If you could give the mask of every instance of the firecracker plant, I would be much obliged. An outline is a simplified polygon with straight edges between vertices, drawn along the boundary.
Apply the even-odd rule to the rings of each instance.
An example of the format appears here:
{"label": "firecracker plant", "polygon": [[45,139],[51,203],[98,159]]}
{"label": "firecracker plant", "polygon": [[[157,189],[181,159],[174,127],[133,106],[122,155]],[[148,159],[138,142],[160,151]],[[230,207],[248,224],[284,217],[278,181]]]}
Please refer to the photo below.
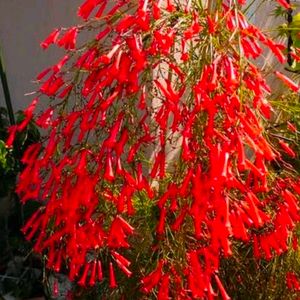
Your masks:
{"label": "firecracker plant", "polygon": [[[17,191],[23,204],[30,200],[40,201],[41,206],[26,223],[22,230],[28,240],[34,240],[34,251],[46,256],[46,268],[68,274],[70,280],[85,288],[99,286],[98,292],[106,299],[216,299],[230,299],[231,287],[223,288],[220,263],[231,257],[235,243],[247,246],[256,260],[270,260],[287,252],[291,244],[297,250],[298,244],[295,229],[300,220],[299,201],[300,188],[297,172],[284,163],[284,156],[296,157],[296,153],[285,139],[269,135],[266,129],[273,115],[273,110],[268,98],[272,91],[256,61],[263,58],[263,49],[268,48],[280,63],[286,63],[285,46],[277,43],[247,20],[242,11],[245,0],[226,1],[174,0],[161,1],[143,0],[85,0],[77,12],[84,22],[79,26],[55,29],[40,45],[46,50],[52,44],[65,49],[66,54],[57,64],[44,70],[36,79],[41,83],[37,95],[25,112],[26,117],[22,123],[11,128],[7,146],[13,145],[14,134],[25,129],[32,117],[45,134],[42,142],[29,146],[21,161],[27,166],[19,177]],[[295,93],[299,93],[299,86],[285,75],[274,70],[274,78],[278,78]],[[37,103],[49,98],[49,107],[41,113],[35,113]],[[287,279],[292,288],[300,284],[296,273],[288,273]],[[289,10],[288,1],[278,0],[278,4]],[[279,177],[276,172],[276,165],[283,167]]]}

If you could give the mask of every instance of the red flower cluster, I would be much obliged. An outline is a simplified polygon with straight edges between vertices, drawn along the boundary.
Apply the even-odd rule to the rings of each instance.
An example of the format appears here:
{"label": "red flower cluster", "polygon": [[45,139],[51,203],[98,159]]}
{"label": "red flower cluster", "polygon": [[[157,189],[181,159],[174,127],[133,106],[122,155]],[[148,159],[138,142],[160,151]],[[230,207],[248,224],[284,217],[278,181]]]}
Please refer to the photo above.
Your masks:
{"label": "red flower cluster", "polygon": [[288,288],[292,290],[297,291],[299,292],[300,290],[300,280],[298,276],[294,273],[292,272],[288,272],[286,276],[286,283]]}
{"label": "red flower cluster", "polygon": [[[214,299],[219,289],[222,299],[230,299],[218,275],[220,259],[232,255],[232,244],[236,239],[252,245],[254,257],[269,259],[288,250],[288,243],[300,218],[299,201],[299,181],[290,177],[276,179],[270,175],[273,161],[281,162],[282,156],[267,137],[263,121],[271,117],[272,109],[266,98],[271,91],[258,68],[246,59],[260,57],[263,45],[268,47],[281,63],[285,61],[281,45],[277,44],[248,22],[236,6],[224,2],[212,15],[188,1],[179,4],[172,1],[117,1],[112,8],[106,0],[86,0],[77,12],[87,23],[62,32],[56,29],[41,45],[44,49],[53,43],[68,50],[68,54],[56,65],[42,72],[38,77],[41,82],[39,93],[51,98],[50,107],[36,118],[38,126],[49,131],[46,140],[28,148],[23,158],[25,168],[21,175],[17,191],[24,203],[29,200],[40,200],[43,206],[32,216],[22,230],[28,239],[36,239],[35,251],[48,253],[47,266],[58,272],[64,264],[68,269],[70,280],[77,280],[81,286],[93,285],[105,277],[109,277],[111,289],[118,285],[115,275],[116,268],[130,278],[132,274],[129,259],[125,258],[127,249],[134,246],[130,240],[140,233],[130,223],[137,224],[135,200],[144,195],[159,209],[159,217],[155,220],[158,243],[154,245],[159,257],[156,268],[140,280],[143,293],[150,293],[157,287],[157,299]],[[76,49],[76,37],[86,28],[96,30],[96,38]],[[32,116],[36,99],[27,111],[25,122],[13,129],[8,144],[12,144],[14,132],[22,130]],[[297,156],[288,144],[279,140],[281,148],[292,157]],[[295,91],[299,88],[282,74],[276,75]],[[207,47],[210,37],[219,41],[207,52]],[[107,265],[102,266],[102,257],[109,257]],[[167,255],[168,247],[172,247],[171,255]],[[153,161],[148,162],[152,152]],[[182,241],[178,247],[177,239]]]}

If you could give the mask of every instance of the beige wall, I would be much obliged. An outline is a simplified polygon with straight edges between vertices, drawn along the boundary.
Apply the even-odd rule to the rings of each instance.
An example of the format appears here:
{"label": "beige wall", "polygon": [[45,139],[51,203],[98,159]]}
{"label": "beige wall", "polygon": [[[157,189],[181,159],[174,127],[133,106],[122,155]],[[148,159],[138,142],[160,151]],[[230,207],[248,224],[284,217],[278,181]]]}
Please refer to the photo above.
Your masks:
{"label": "beige wall", "polygon": [[[79,4],[83,2],[82,0],[0,0],[0,43],[7,71],[7,76],[12,98],[13,105],[16,110],[25,108],[31,100],[30,96],[25,98],[24,94],[34,90],[36,86],[30,82],[42,69],[55,62],[59,56],[60,51],[53,47],[46,51],[42,51],[38,44],[51,32],[54,27],[65,26],[69,26],[78,22],[76,15],[76,11]],[[0,87],[0,106],[4,105],[2,89]]]}

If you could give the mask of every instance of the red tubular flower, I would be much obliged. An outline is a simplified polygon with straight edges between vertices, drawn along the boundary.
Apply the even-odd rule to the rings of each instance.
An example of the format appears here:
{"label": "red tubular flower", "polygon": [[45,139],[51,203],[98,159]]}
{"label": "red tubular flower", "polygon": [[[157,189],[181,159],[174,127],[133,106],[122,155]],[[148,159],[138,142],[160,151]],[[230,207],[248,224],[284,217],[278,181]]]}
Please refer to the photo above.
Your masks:
{"label": "red tubular flower", "polygon": [[169,288],[170,276],[168,274],[164,274],[166,275],[163,275],[161,281],[160,286],[158,290],[158,294],[157,299],[160,300],[169,300]]}
{"label": "red tubular flower", "polygon": [[179,215],[175,221],[172,225],[172,227],[171,225],[172,230],[177,231],[181,228],[180,227],[182,224],[187,213],[187,208],[186,206],[182,208],[181,207],[181,211]]}
{"label": "red tubular flower", "polygon": [[99,261],[101,260],[97,261],[97,265],[98,279],[100,283],[103,279],[102,268],[102,266],[101,261]]}
{"label": "red tubular flower", "polygon": [[9,127],[8,132],[9,133],[8,137],[6,141],[6,146],[9,148],[13,145],[17,131],[17,125],[14,125]]}
{"label": "red tubular flower", "polygon": [[272,248],[273,248],[278,256],[282,254],[284,251],[281,247],[280,243],[278,242],[278,238],[276,234],[278,232],[274,232],[274,234],[271,233],[269,236],[269,243],[271,247]]}
{"label": "red tubular flower", "polygon": [[297,197],[294,195],[288,190],[284,190],[283,192],[282,190],[282,196],[285,201],[287,204],[289,209],[289,213],[291,213],[295,221],[296,221],[300,220],[300,209],[298,204]]}
{"label": "red tubular flower", "polygon": [[115,219],[112,224],[108,235],[108,239],[107,243],[109,247],[113,248],[117,248],[121,247],[128,248],[129,246],[129,244],[126,239],[127,237],[123,229],[119,227],[119,222]]}
{"label": "red tubular flower", "polygon": [[199,278],[204,279],[203,272],[202,268],[199,262],[197,251],[191,251],[187,253],[187,258],[189,263],[188,284],[189,289],[191,292],[194,298],[203,298],[204,296],[204,288],[205,284],[203,279],[199,281]]}
{"label": "red tubular flower", "polygon": [[255,203],[254,197],[252,193],[248,192],[247,195],[246,199],[249,206],[250,207],[246,208],[247,210],[247,212],[253,221],[255,226],[258,228],[262,226],[263,224],[263,222],[261,218],[259,213],[259,209],[257,207],[257,203]]}
{"label": "red tubular flower", "polygon": [[17,131],[23,131],[27,126],[31,120],[33,116],[33,113],[39,100],[38,98],[34,98],[31,103],[24,111],[24,119],[17,127]]}
{"label": "red tubular flower", "polygon": [[223,300],[229,300],[231,299],[228,295],[222,283],[217,274],[214,274],[215,279],[221,294]]}
{"label": "red tubular flower", "polygon": [[124,257],[117,252],[115,251],[111,251],[111,253],[120,269],[124,272],[127,277],[131,277],[132,273],[133,272],[129,271],[127,267],[130,265],[130,262]]}
{"label": "red tubular flower", "polygon": [[278,71],[275,71],[275,75],[281,80],[282,80],[285,85],[295,92],[298,92],[299,90],[299,85],[295,83],[289,78],[283,74]]}
{"label": "red tubular flower", "polygon": [[214,34],[216,31],[217,24],[212,18],[209,14],[207,17],[208,32],[211,34]]}
{"label": "red tubular flower", "polygon": [[123,265],[127,267],[130,266],[131,262],[128,260],[123,256],[117,252],[113,250],[111,252],[114,257],[120,261]]}
{"label": "red tubular flower", "polygon": [[95,15],[95,18],[99,18],[102,17],[104,11],[107,5],[107,0],[100,0],[103,1],[102,6],[101,4],[98,10]]}
{"label": "red tubular flower", "polygon": [[287,122],[287,128],[292,132],[297,132],[297,127],[293,124],[291,122]]}
{"label": "red tubular flower", "polygon": [[145,58],[145,54],[142,48],[142,43],[140,39],[137,35],[132,36],[134,37],[128,37],[126,40],[126,42],[130,50],[131,57],[136,61],[136,67],[135,65],[136,70],[140,71],[141,70],[144,68],[146,63]]}
{"label": "red tubular flower", "polygon": [[262,49],[261,48],[258,44],[256,40],[252,37],[247,37],[247,40],[246,38],[242,38],[241,42],[244,49],[245,55],[247,56],[251,56],[255,59],[259,57],[262,53]]}
{"label": "red tubular flower", "polygon": [[119,62],[118,69],[119,71],[117,75],[118,81],[122,84],[128,82],[130,69],[133,62],[130,56],[124,53],[121,53],[120,58],[120,64]]}
{"label": "red tubular flower", "polygon": [[99,33],[96,37],[96,40],[99,41],[109,34],[111,32],[111,28],[109,27],[106,28],[100,32]]}
{"label": "red tubular flower", "polygon": [[259,243],[258,239],[256,235],[254,235],[253,238],[253,254],[256,259],[259,259],[261,256],[259,248]]}
{"label": "red tubular flower", "polygon": [[[147,13],[145,9],[139,9],[137,12],[137,16],[138,16],[137,20],[137,24],[140,30],[145,31],[145,32],[149,31],[150,27],[150,17],[148,13]],[[145,3],[147,2],[146,0]]]}
{"label": "red tubular flower", "polygon": [[237,133],[237,144],[238,160],[238,167],[240,171],[243,171],[245,168],[245,150],[241,139],[239,135]]}
{"label": "red tubular flower", "polygon": [[57,45],[60,47],[64,47],[67,50],[74,50],[75,48],[76,40],[78,32],[78,31],[77,27],[72,27],[57,41]]}
{"label": "red tubular flower", "polygon": [[222,170],[221,175],[223,178],[227,178],[228,167],[229,153],[225,152],[224,155],[224,161]]}
{"label": "red tubular flower", "polygon": [[58,96],[58,98],[63,99],[68,96],[69,96],[74,87],[73,85],[69,85],[67,86],[62,90]]}
{"label": "red tubular flower", "polygon": [[271,50],[281,64],[284,64],[286,61],[286,57],[283,52],[286,48],[285,45],[279,44],[274,43],[270,38],[264,40],[261,42],[264,42],[267,47]]}
{"label": "red tubular flower", "polygon": [[49,248],[48,254],[46,267],[51,269],[52,268],[53,268],[55,256],[55,252],[56,253],[53,247],[54,246],[50,247]]}
{"label": "red tubular flower", "polygon": [[289,145],[282,140],[280,138],[279,143],[279,144],[284,151],[291,157],[294,158],[296,157],[296,153],[291,149]]}
{"label": "red tubular flower", "polygon": [[290,9],[291,7],[291,5],[285,0],[276,0],[278,3],[280,5],[284,8],[286,9]]}
{"label": "red tubular flower", "polygon": [[[232,255],[231,244],[230,240],[229,239],[229,228],[230,230],[231,232],[231,226],[230,228],[225,227],[223,223],[222,222],[218,220],[219,221],[215,221],[213,226],[214,226],[215,229],[214,230],[215,232],[212,236],[215,234],[217,237],[219,242],[219,246],[222,248],[224,255],[224,257],[228,257]],[[214,243],[211,244],[214,246],[216,246],[212,244]],[[217,246],[216,249],[217,251]]]}
{"label": "red tubular flower", "polygon": [[125,15],[121,20],[116,27],[116,29],[118,32],[122,32],[126,30],[130,27],[136,23],[136,18],[134,16],[130,15]]}
{"label": "red tubular flower", "polygon": [[86,263],[84,268],[83,273],[81,278],[78,282],[79,285],[82,286],[86,286],[87,277],[90,269],[90,265],[91,267],[90,263]]}
{"label": "red tubular flower", "polygon": [[40,228],[39,228],[41,224],[42,221],[41,218],[37,218],[34,220],[34,224],[32,221],[30,228],[31,228],[29,233],[28,234],[28,229],[25,231],[27,231],[26,240],[31,240],[36,233],[38,232]]}
{"label": "red tubular flower", "polygon": [[47,49],[51,44],[55,44],[57,41],[58,37],[60,33],[60,29],[55,29],[54,31],[50,33],[50,34],[40,45],[43,49]]}
{"label": "red tubular flower", "polygon": [[100,108],[102,111],[106,111],[112,104],[117,98],[119,96],[120,90],[118,87],[106,100],[101,103]]}
{"label": "red tubular flower", "polygon": [[171,195],[170,194],[170,189],[168,189],[160,198],[158,202],[157,201],[157,205],[160,209],[164,207],[165,204],[168,200]]}
{"label": "red tubular flower", "polygon": [[234,13],[228,13],[226,17],[227,17],[226,20],[227,18],[226,22],[227,20],[226,24],[228,29],[232,32],[238,28],[238,25],[236,21],[235,15],[232,14]]}
{"label": "red tubular flower", "polygon": [[53,69],[50,67],[48,68],[47,68],[40,73],[39,72],[38,76],[35,78],[39,81],[44,78],[48,73],[49,75],[49,72]]}
{"label": "red tubular flower", "polygon": [[132,200],[132,196],[134,192],[134,189],[133,188],[129,188],[127,191],[126,197],[127,199],[127,212],[129,216],[133,216],[135,213],[135,208],[133,207]]}
{"label": "red tubular flower", "polygon": [[122,132],[119,140],[115,146],[115,150],[117,157],[120,157],[124,151],[124,147],[126,143],[128,140],[128,131],[125,127]]}
{"label": "red tubular flower", "polygon": [[109,136],[105,141],[104,143],[106,147],[111,148],[112,148],[115,146],[118,133],[119,133],[122,123],[124,115],[124,113],[120,113],[116,121],[110,130],[109,135]]}
{"label": "red tubular flower", "polygon": [[269,243],[268,236],[264,235],[263,235],[259,237],[261,249],[264,254],[266,260],[271,260],[273,256],[271,250],[270,244]]}
{"label": "red tubular flower", "polygon": [[299,193],[300,195],[300,178],[292,178],[294,179],[290,178],[289,179],[287,178],[286,177],[286,182],[288,182],[298,195]]}
{"label": "red tubular flower", "polygon": [[256,167],[252,162],[247,159],[245,159],[246,167],[253,172],[253,174],[259,178],[263,178],[264,176],[263,172]]}
{"label": "red tubular flower", "polygon": [[54,96],[59,89],[63,86],[64,82],[64,80],[60,77],[51,76],[40,88],[40,92],[48,96]]}
{"label": "red tubular flower", "polygon": [[91,267],[91,271],[89,283],[89,286],[94,286],[96,282],[96,274],[97,262],[95,261],[93,261]]}
{"label": "red tubular flower", "polygon": [[21,230],[23,233],[24,234],[26,234],[28,232],[29,228],[31,228],[32,227],[34,223],[36,223],[40,224],[40,220],[39,222],[38,220],[41,215],[41,209],[39,209],[30,217],[29,221],[28,219],[25,225]]}
{"label": "red tubular flower", "polygon": [[175,9],[174,5],[171,3],[174,1],[170,0],[167,0],[166,6],[166,10],[169,12],[173,12]]}
{"label": "red tubular flower", "polygon": [[263,152],[263,156],[266,160],[271,161],[275,159],[278,156],[276,152],[272,149],[270,144],[266,141],[266,139],[262,137],[258,137],[258,139],[257,143],[259,147]]}
{"label": "red tubular flower", "polygon": [[124,264],[117,259],[115,259],[116,262],[119,267],[124,273],[127,277],[131,277],[132,273],[125,265],[124,267]]}
{"label": "red tubular flower", "polygon": [[297,251],[299,247],[299,243],[298,238],[296,234],[294,234],[292,240],[292,246],[294,251]]}
{"label": "red tubular flower", "polygon": [[52,67],[54,73],[58,73],[66,63],[69,59],[70,57],[69,55],[65,55],[59,62]]}
{"label": "red tubular flower", "polygon": [[36,124],[40,127],[45,129],[50,128],[48,127],[52,125],[51,117],[52,118],[54,111],[54,109],[52,108],[48,108],[48,109],[44,111],[36,121]]}
{"label": "red tubular flower", "polygon": [[104,177],[107,181],[111,182],[114,181],[115,177],[112,164],[112,160],[111,153],[108,153],[107,156],[106,160],[106,164],[105,168]]}
{"label": "red tubular flower", "polygon": [[171,48],[174,44],[174,32],[171,28],[168,33],[163,33],[159,31],[158,30],[154,31],[155,42],[155,46],[166,55],[169,54]]}
{"label": "red tubular flower", "polygon": [[160,260],[156,269],[146,276],[142,278],[141,282],[142,286],[142,291],[145,293],[150,293],[155,286],[158,285],[159,282],[162,276],[162,269],[164,264],[164,260]]}
{"label": "red tubular flower", "polygon": [[124,231],[128,234],[133,234],[134,232],[134,228],[121,217],[119,216],[117,216],[116,219],[118,223]]}
{"label": "red tubular flower", "polygon": [[41,149],[42,145],[40,143],[36,143],[29,146],[24,153],[24,154],[21,160],[23,164],[29,164],[34,160],[36,160],[39,153]]}
{"label": "red tubular flower", "polygon": [[145,84],[142,88],[142,92],[140,98],[139,104],[138,107],[142,110],[144,110],[146,107],[146,88]]}
{"label": "red tubular flower", "polygon": [[160,211],[160,215],[159,222],[157,226],[157,229],[156,230],[159,235],[162,235],[164,233],[165,229],[165,222],[167,211],[165,207],[163,207]]}
{"label": "red tubular flower", "polygon": [[230,222],[232,226],[233,235],[237,238],[246,241],[250,240],[249,239],[249,237],[243,221],[239,212],[239,211],[234,212],[233,210],[230,215]]}
{"label": "red tubular flower", "polygon": [[155,162],[154,162],[150,175],[153,179],[154,178],[158,175],[156,174],[159,173],[159,177],[162,178],[165,176],[165,154],[163,150],[160,151],[160,152],[156,154]]}
{"label": "red tubular flower", "polygon": [[300,291],[300,279],[298,275],[293,272],[288,272],[286,276],[286,283],[288,288],[294,291]]}
{"label": "red tubular flower", "polygon": [[228,81],[230,86],[235,85],[237,82],[236,69],[231,58],[230,57],[226,57],[225,61],[225,67],[227,74]]}
{"label": "red tubular flower", "polygon": [[275,222],[277,226],[282,226],[282,224],[285,224],[285,226],[291,228],[289,229],[293,229],[295,226],[295,224],[292,219],[289,213],[288,212],[287,207],[286,207],[282,205],[280,206],[280,210],[278,214]]}
{"label": "red tubular flower", "polygon": [[181,42],[181,54],[182,52],[180,59],[184,62],[188,61],[189,57],[189,55],[186,49],[187,48],[186,45],[186,41],[183,39]]}
{"label": "red tubular flower", "polygon": [[109,267],[110,281],[110,285],[109,283],[110,288],[115,288],[117,287],[116,278],[115,280],[115,275],[114,271],[113,264],[114,263],[110,262]]}
{"label": "red tubular flower", "polygon": [[161,16],[161,12],[160,5],[162,1],[163,0],[158,0],[160,1],[154,1],[153,6],[153,15],[154,19],[158,20]]}
{"label": "red tubular flower", "polygon": [[193,174],[193,170],[194,169],[190,168],[183,181],[179,191],[179,195],[182,197],[185,197],[187,195],[189,186],[191,182]]}
{"label": "red tubular flower", "polygon": [[106,2],[107,1],[99,0],[87,0],[79,7],[78,12],[78,16],[82,17],[85,20],[87,20],[92,12],[95,8],[98,5],[102,2]]}

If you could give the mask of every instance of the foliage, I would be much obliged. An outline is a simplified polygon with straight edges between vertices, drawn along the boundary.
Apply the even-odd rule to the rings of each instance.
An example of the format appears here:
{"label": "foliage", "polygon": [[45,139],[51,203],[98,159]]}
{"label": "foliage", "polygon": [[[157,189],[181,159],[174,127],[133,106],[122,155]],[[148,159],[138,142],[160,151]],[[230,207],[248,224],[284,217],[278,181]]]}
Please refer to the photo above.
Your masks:
{"label": "foliage", "polygon": [[[2,107],[0,110],[0,176],[1,180],[0,185],[0,196],[5,196],[8,192],[10,188],[14,189],[16,181],[17,174],[21,171],[22,166],[21,159],[26,148],[31,144],[38,141],[40,136],[38,131],[36,127],[32,121],[22,133],[18,134],[18,137],[15,139],[13,148],[6,148],[6,142],[8,135],[9,122],[6,109]],[[19,111],[16,116],[18,125],[22,122],[24,118],[23,112]]]}
{"label": "foliage", "polygon": [[[30,122],[25,130],[16,137],[13,148],[7,148],[5,142],[8,136],[9,122],[6,109],[0,107],[0,205],[1,209],[0,218],[0,294],[3,295],[9,292],[13,292],[15,296],[27,298],[43,286],[36,281],[41,278],[41,264],[38,259],[27,255],[30,251],[29,243],[24,243],[24,239],[20,232],[20,228],[24,222],[24,217],[27,218],[31,213],[37,209],[37,205],[29,203],[25,208],[21,207],[14,193],[17,177],[22,168],[21,158],[24,152],[29,145],[39,140],[39,133],[33,122]],[[21,111],[16,114],[17,125],[23,122],[24,116]]]}
{"label": "foliage", "polygon": [[[258,279],[266,283],[281,260],[286,261],[295,254],[289,251],[292,239],[295,252],[298,248],[297,225],[300,221],[299,200],[299,174],[284,161],[285,156],[296,159],[295,148],[273,123],[273,109],[268,99],[272,92],[255,60],[263,56],[263,47],[267,47],[280,63],[285,63],[284,46],[275,42],[258,28],[248,22],[241,9],[245,1],[208,1],[208,8],[200,1],[119,1],[108,7],[108,1],[86,0],[77,11],[85,23],[70,28],[56,29],[40,44],[45,49],[54,44],[65,49],[67,53],[58,63],[39,74],[40,87],[36,97],[26,111],[24,121],[12,127],[6,146],[12,145],[14,139],[34,117],[38,126],[47,132],[45,139],[28,147],[22,158],[25,168],[21,173],[17,191],[23,204],[33,199],[42,204],[22,229],[27,239],[35,241],[34,251],[46,257],[46,267],[55,272],[67,273],[70,281],[78,283],[79,298],[83,298],[83,287],[90,298],[129,299],[211,299],[218,297],[229,299],[229,295],[251,300],[256,265],[268,274],[259,273]],[[268,284],[268,296],[282,290],[287,299],[297,292],[299,278],[293,273],[287,273],[287,287]],[[277,70],[275,75],[295,93],[299,92],[299,85]],[[49,108],[40,114],[34,114],[39,98],[49,97]],[[88,30],[95,36],[79,44],[77,37]],[[236,291],[236,282],[245,283],[245,287]],[[287,10],[291,6],[284,0],[278,1]],[[230,276],[230,264],[239,271]],[[57,282],[53,290],[57,292]]]}

